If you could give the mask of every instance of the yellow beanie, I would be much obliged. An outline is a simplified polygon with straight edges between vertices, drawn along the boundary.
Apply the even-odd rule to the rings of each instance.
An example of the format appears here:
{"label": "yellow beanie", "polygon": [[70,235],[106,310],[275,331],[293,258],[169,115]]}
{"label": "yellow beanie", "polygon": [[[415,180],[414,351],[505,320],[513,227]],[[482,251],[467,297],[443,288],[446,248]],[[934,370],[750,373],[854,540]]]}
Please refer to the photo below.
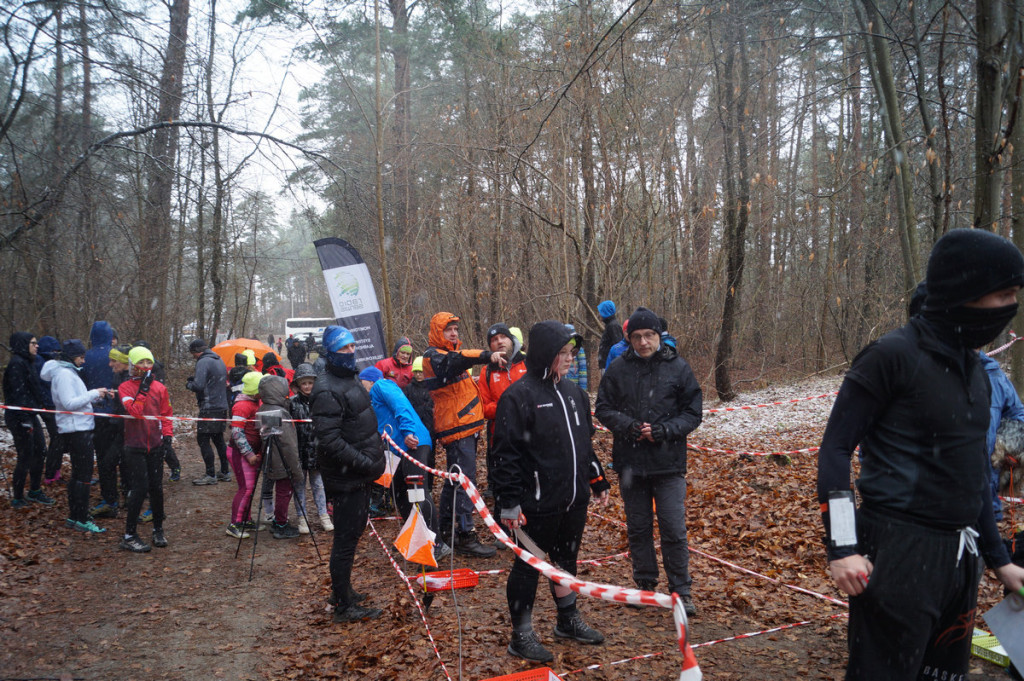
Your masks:
{"label": "yellow beanie", "polygon": [[414,359],[412,363],[412,372],[423,372],[423,357],[419,356]]}
{"label": "yellow beanie", "polygon": [[245,374],[242,379],[243,388],[242,392],[247,395],[254,396],[258,395],[259,391],[259,385],[260,381],[263,377],[263,374],[257,371],[250,371]]}
{"label": "yellow beanie", "polygon": [[249,349],[243,351],[243,353],[247,358],[247,362],[248,366],[255,366],[257,360],[256,359],[254,351]]}
{"label": "yellow beanie", "polygon": [[148,360],[155,363],[154,357],[150,350],[144,347],[136,346],[131,349],[128,354],[128,358],[131,364],[137,364],[143,360]]}

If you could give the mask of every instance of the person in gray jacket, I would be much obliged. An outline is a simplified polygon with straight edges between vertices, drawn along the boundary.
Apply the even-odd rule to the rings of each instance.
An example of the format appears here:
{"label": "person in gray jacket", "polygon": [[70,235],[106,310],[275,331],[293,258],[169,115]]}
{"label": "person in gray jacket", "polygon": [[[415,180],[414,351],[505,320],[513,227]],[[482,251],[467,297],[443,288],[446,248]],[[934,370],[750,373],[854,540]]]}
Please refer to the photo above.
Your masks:
{"label": "person in gray jacket", "polygon": [[[224,436],[224,428],[228,417],[227,388],[227,368],[219,356],[211,351],[203,339],[197,338],[189,344],[189,349],[196,361],[195,375],[189,378],[186,385],[188,389],[196,393],[199,404],[199,418],[219,420],[197,422],[197,440],[206,469],[204,477],[193,480],[193,485],[212,485],[220,481],[229,482],[231,477]],[[220,473],[216,472],[213,447],[215,446],[220,463]]]}

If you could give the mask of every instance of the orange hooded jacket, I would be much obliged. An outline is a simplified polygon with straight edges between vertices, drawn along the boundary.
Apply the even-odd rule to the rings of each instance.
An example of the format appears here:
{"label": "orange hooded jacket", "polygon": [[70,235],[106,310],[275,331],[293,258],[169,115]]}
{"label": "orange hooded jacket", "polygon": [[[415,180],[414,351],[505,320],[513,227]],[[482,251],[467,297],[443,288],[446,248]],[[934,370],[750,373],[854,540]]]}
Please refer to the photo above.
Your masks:
{"label": "orange hooded jacket", "polygon": [[461,341],[454,344],[448,342],[443,335],[444,330],[450,323],[460,321],[459,317],[447,312],[440,312],[432,316],[428,340],[430,345],[424,353],[423,371],[425,380],[431,381],[434,404],[434,421],[437,439],[442,445],[480,432],[486,427],[477,386],[468,372],[471,366],[489,363],[491,354],[489,350],[463,350]]}

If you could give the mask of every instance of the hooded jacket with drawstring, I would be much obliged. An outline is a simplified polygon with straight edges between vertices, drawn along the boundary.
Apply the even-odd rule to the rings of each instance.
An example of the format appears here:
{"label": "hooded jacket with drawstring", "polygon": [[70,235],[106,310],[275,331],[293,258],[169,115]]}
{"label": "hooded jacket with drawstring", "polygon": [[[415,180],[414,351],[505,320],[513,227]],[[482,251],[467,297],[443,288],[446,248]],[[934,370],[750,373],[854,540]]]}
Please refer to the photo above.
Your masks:
{"label": "hooded jacket with drawstring", "polygon": [[412,370],[412,357],[408,363],[402,363],[398,358],[399,349],[404,346],[412,346],[411,341],[406,337],[400,337],[395,344],[392,356],[378,361],[375,365],[383,374],[385,378],[397,383],[400,388],[403,388],[413,381]]}
{"label": "hooded jacket with drawstring", "polygon": [[[12,357],[4,372],[2,385],[4,401],[9,405],[33,408],[44,408],[45,404],[42,383],[34,365],[34,359],[30,352],[29,344],[34,334],[27,332],[15,332],[10,338]],[[13,410],[4,410],[7,427],[35,421],[36,413]]]}
{"label": "hooded jacket with drawstring", "polygon": [[463,350],[461,341],[453,344],[445,339],[443,333],[449,323],[459,321],[458,317],[446,312],[440,312],[433,316],[430,323],[429,341],[430,345],[424,353],[423,367],[425,380],[436,379],[433,391],[435,437],[443,445],[479,433],[485,428],[485,423],[477,385],[467,371],[473,366],[488,363],[492,353],[488,350]]}
{"label": "hooded jacket with drawstring", "polygon": [[261,437],[264,449],[263,456],[270,456],[267,477],[273,480],[280,480],[290,476],[295,488],[302,488],[302,468],[299,458],[298,439],[295,424],[291,422],[292,417],[288,400],[289,386],[284,378],[274,375],[266,375],[259,381],[259,395],[262,402],[256,414],[268,414],[280,416],[282,420],[279,433],[275,434],[276,445],[273,451],[269,451],[269,441],[266,429],[261,429]]}
{"label": "hooded jacket with drawstring", "polygon": [[[114,335],[114,329],[108,322],[100,320],[93,323],[90,333],[90,349],[86,352],[84,364],[81,369],[80,374],[87,389],[106,388],[113,388],[113,371],[109,365],[109,353],[111,349]],[[113,397],[99,401],[94,407],[94,411],[101,413],[113,413],[116,408],[116,401]]]}
{"label": "hooded jacket with drawstring", "polygon": [[547,320],[534,326],[529,333],[529,353],[526,357],[527,374],[505,391],[498,404],[495,425],[493,455],[496,470],[490,475],[503,518],[516,518],[521,510],[528,515],[558,513],[588,502],[592,491],[596,494],[609,488],[592,445],[593,425],[587,397],[577,385],[565,380],[554,381],[550,368],[559,351],[572,337],[562,323]]}

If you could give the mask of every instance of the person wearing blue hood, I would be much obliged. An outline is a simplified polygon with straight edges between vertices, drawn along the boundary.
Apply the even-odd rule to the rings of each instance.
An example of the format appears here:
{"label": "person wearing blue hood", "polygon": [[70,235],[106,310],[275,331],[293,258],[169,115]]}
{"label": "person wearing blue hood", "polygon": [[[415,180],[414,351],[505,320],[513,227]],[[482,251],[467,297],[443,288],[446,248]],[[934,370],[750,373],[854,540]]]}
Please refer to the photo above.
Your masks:
{"label": "person wearing blue hood", "polygon": [[602,368],[606,367],[609,351],[615,344],[623,340],[623,334],[620,326],[616,319],[616,307],[614,302],[610,300],[605,300],[598,304],[598,312],[605,326],[600,343],[598,355],[599,364]]}
{"label": "person wearing blue hood", "polygon": [[[57,483],[61,477],[61,468],[64,453],[67,449],[57,427],[55,413],[44,413],[40,415],[45,426],[49,440],[45,458],[43,473],[43,482],[48,485]],[[39,339],[38,352],[36,356],[35,363],[37,374],[41,373],[42,368],[46,361],[59,358],[60,348],[60,341],[52,336],[44,336]],[[54,409],[50,383],[40,379],[43,391],[43,404],[46,409]]]}
{"label": "person wearing blue hood", "polygon": [[311,413],[317,445],[316,454],[326,492],[333,505],[334,536],[329,565],[332,584],[331,602],[334,606],[333,621],[339,623],[376,618],[382,614],[382,610],[359,605],[363,597],[351,588],[351,577],[356,549],[367,522],[370,486],[385,471],[385,457],[370,396],[358,378],[354,336],[347,328],[331,325],[325,329],[323,343],[326,353],[326,372],[315,379]]}
{"label": "person wearing blue hood", "polygon": [[[13,437],[17,458],[12,481],[12,508],[25,508],[30,500],[50,506],[55,502],[41,490],[45,445],[42,425],[36,413],[9,409],[5,413],[5,421]],[[10,338],[11,359],[4,373],[2,387],[5,401],[8,405],[39,409],[43,407],[42,387],[34,366],[38,344],[33,334],[26,332],[15,332]],[[26,498],[24,487],[26,478],[29,478],[30,488]]]}
{"label": "person wearing blue hood", "polygon": [[[72,470],[68,485],[69,516],[66,523],[69,528],[88,533],[100,533],[105,531],[89,519],[89,506],[90,481],[93,473],[94,454],[93,433],[96,419],[90,414],[75,413],[71,414],[57,414],[58,429],[70,447]],[[107,399],[111,392],[106,388],[87,389],[79,374],[80,367],[85,363],[86,348],[80,340],[72,339],[63,344],[59,360],[49,360],[43,367],[40,378],[51,382],[51,390],[56,410],[75,412],[92,411],[93,405]]]}
{"label": "person wearing blue hood", "polygon": [[[100,413],[114,413],[117,407],[116,392],[113,385],[114,373],[109,363],[109,352],[118,343],[118,335],[109,322],[100,320],[93,323],[90,333],[90,347],[85,356],[85,362],[79,373],[87,390],[102,388],[108,390],[111,397],[102,400],[93,406],[93,411]],[[93,437],[95,450],[101,455],[114,447],[123,426],[116,419],[101,417],[96,420]]]}

